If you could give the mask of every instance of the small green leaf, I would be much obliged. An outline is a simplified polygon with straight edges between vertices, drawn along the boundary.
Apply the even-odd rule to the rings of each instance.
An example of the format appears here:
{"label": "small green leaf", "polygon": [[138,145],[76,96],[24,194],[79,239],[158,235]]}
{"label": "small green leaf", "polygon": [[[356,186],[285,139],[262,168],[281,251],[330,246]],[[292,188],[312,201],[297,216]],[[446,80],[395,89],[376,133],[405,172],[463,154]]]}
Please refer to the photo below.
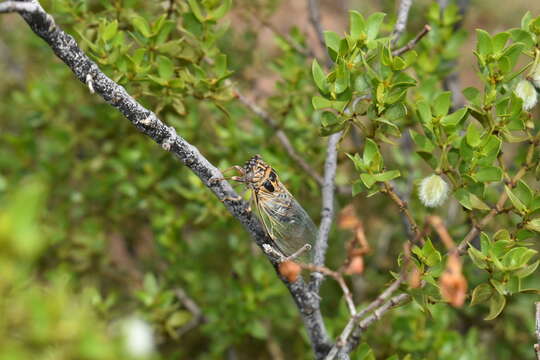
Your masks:
{"label": "small green leaf", "polygon": [[341,63],[337,66],[335,84],[334,82],[335,87],[334,87],[336,94],[340,94],[347,90],[350,84],[350,75],[346,65],[343,61],[342,63]]}
{"label": "small green leaf", "polygon": [[118,22],[119,21],[115,20],[106,25],[101,36],[103,40],[108,41],[112,39],[117,33],[118,27]]}
{"label": "small green leaf", "polygon": [[505,191],[513,205],[515,207],[517,211],[523,214],[526,213],[527,209],[526,207],[512,191],[508,186],[505,186]]}
{"label": "small green leaf", "polygon": [[465,117],[467,113],[468,109],[466,108],[462,108],[449,115],[444,116],[441,121],[441,124],[445,127],[454,127],[458,125]]}
{"label": "small green leaf", "polygon": [[376,181],[373,175],[371,174],[366,173],[362,173],[360,176],[361,179],[364,184],[368,189],[371,188]]}
{"label": "small green leaf", "polygon": [[350,34],[353,40],[358,40],[365,31],[366,25],[365,21],[363,17],[359,12],[353,10],[349,12],[350,24]]}
{"label": "small green leaf", "polygon": [[379,155],[380,155],[377,144],[372,140],[368,138],[365,142],[363,156],[363,160],[365,165],[369,167],[374,159]]}
{"label": "small green leaf", "polygon": [[486,283],[482,283],[475,288],[472,293],[471,299],[470,306],[473,306],[479,304],[486,303],[490,298],[493,294],[493,289],[490,285]]}
{"label": "small green leaf", "polygon": [[330,31],[325,31],[324,34],[325,43],[327,47],[331,49],[337,54],[339,51],[339,44],[341,39],[340,39],[339,35],[334,32]]}
{"label": "small green leaf", "polygon": [[483,320],[492,320],[496,318],[502,311],[504,308],[506,304],[506,299],[504,296],[497,292],[493,292],[493,296],[489,299],[489,306],[490,310],[488,316]]}
{"label": "small green leaf", "polygon": [[480,145],[481,141],[481,133],[479,129],[471,122],[468,127],[466,133],[466,140],[469,145],[474,148]]}
{"label": "small green leaf", "polygon": [[490,36],[486,31],[479,29],[476,30],[477,34],[477,50],[480,55],[485,56],[489,55],[493,53],[493,47],[492,40]]}
{"label": "small green leaf", "polygon": [[149,38],[151,35],[150,27],[146,19],[138,15],[134,15],[131,19],[132,24],[138,32],[142,34],[144,37]]}
{"label": "small green leaf", "polygon": [[486,269],[488,266],[487,261],[488,257],[486,256],[481,252],[472,246],[469,246],[468,251],[468,253],[474,264],[480,269]]}
{"label": "small green leaf", "polygon": [[158,72],[161,79],[169,80],[173,78],[174,73],[174,66],[172,62],[168,57],[162,56],[161,55],[157,57]]}
{"label": "small green leaf", "polygon": [[492,166],[485,166],[487,167],[482,167],[478,169],[476,173],[472,176],[476,181],[485,183],[486,182],[490,182],[501,181],[503,174],[502,170],[500,168]]}
{"label": "small green leaf", "polygon": [[431,109],[428,103],[424,101],[419,101],[417,104],[417,110],[420,118],[423,123],[427,125],[432,123],[432,116]]}
{"label": "small green leaf", "polygon": [[188,3],[190,7],[193,14],[200,23],[203,23],[205,20],[205,18],[199,5],[197,0],[188,0]]}
{"label": "small green leaf", "polygon": [[385,16],[385,14],[383,13],[378,12],[371,15],[369,17],[367,21],[367,36],[368,40],[373,40],[377,37],[379,30],[380,27]]}
{"label": "small green leaf", "polygon": [[526,229],[534,231],[540,233],[540,218],[536,218],[534,219],[528,220],[524,226]]}
{"label": "small green leaf", "polygon": [[516,247],[507,252],[503,257],[501,261],[504,267],[508,270],[514,270],[522,267],[537,253],[535,250],[529,249],[525,247]]}
{"label": "small green leaf", "polygon": [[[451,92],[447,91],[443,92],[436,97],[433,104],[434,115],[440,117],[447,115],[450,107],[451,101]],[[466,113],[462,113],[461,116],[463,117]]]}
{"label": "small green leaf", "polygon": [[540,265],[540,260],[537,260],[537,261],[520,269],[513,271],[513,275],[519,278],[524,278],[530,275],[535,272],[538,267],[539,263]]}
{"label": "small green leaf", "polygon": [[316,59],[314,59],[312,65],[312,75],[317,87],[321,92],[322,93],[327,93],[328,91],[328,87],[326,79],[326,76],[324,72],[318,63]]}
{"label": "small green leaf", "polygon": [[376,181],[379,182],[383,182],[391,180],[399,177],[400,175],[400,171],[398,170],[390,170],[392,171],[387,171],[382,173],[376,174],[373,175]]}
{"label": "small green leaf", "polygon": [[312,104],[315,110],[318,110],[326,108],[331,108],[332,106],[332,101],[329,100],[320,96],[313,96],[312,99]]}

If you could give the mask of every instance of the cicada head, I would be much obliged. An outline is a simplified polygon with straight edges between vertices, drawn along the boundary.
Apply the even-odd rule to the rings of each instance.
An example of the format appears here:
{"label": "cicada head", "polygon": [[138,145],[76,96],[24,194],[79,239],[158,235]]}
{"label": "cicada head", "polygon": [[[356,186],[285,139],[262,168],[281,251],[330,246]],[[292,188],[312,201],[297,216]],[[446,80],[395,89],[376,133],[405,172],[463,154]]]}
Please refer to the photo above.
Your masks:
{"label": "cicada head", "polygon": [[256,155],[249,159],[244,166],[244,170],[243,181],[258,194],[259,191],[264,192],[272,193],[278,189],[280,185],[278,177],[274,170],[266,163],[265,163],[260,155]]}

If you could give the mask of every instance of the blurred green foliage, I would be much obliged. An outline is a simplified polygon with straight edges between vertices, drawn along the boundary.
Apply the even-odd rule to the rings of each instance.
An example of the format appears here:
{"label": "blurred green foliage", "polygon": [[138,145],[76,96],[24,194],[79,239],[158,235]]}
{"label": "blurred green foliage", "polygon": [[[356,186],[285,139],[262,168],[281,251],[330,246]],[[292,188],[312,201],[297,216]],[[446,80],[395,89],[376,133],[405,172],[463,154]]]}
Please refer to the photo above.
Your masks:
{"label": "blurred green foliage", "polygon": [[[413,249],[415,263],[427,284],[424,289],[409,289],[415,301],[389,313],[368,331],[353,358],[432,359],[533,358],[532,296],[540,285],[532,276],[538,265],[532,240],[538,230],[538,188],[532,163],[537,164],[534,116],[522,109],[522,101],[511,91],[537,53],[538,19],[526,15],[520,28],[493,35],[478,30],[476,54],[482,89],[466,88],[467,107],[451,108],[451,94],[443,89],[443,79],[452,72],[467,33],[456,28],[461,16],[454,5],[444,11],[432,4],[421,19],[433,29],[413,50],[394,57],[387,43],[392,26],[382,13],[365,14],[350,12],[350,26],[345,35],[327,31],[324,37],[334,64],[330,70],[297,50],[310,47],[308,35],[294,27],[287,36],[275,35],[276,51],[257,55],[259,28],[238,25],[237,11],[249,10],[250,16],[266,17],[277,9],[277,1],[173,1],[169,2],[64,0],[41,2],[63,28],[72,34],[103,70],[204,153],[219,168],[240,164],[257,152],[280,173],[281,179],[316,221],[320,195],[316,182],[303,173],[275,139],[275,131],[237,102],[227,78],[248,95],[256,85],[249,73],[267,73],[275,87],[264,105],[313,168],[322,169],[326,135],[346,129],[340,150],[338,184],[352,184],[355,197],[339,196],[339,204],[355,203],[374,251],[365,258],[366,269],[363,275],[348,279],[360,304],[373,300],[392,277],[406,236],[394,203],[380,193],[380,185],[392,180],[400,191],[413,194],[408,205],[419,223],[430,213],[416,198],[415,181],[436,171],[452,184],[452,200],[435,212],[446,219],[453,238],[459,241],[490,209],[505,190],[513,207],[497,218],[497,226],[485,230],[464,266],[469,285],[469,303],[477,306],[454,309],[443,303],[437,285],[446,263],[445,248],[434,237]],[[90,94],[16,16],[1,16],[0,28],[17,28],[0,36],[6,50],[0,56],[0,114],[0,322],[0,359],[26,359],[45,355],[52,359],[97,359],[128,358],[114,324],[136,313],[150,323],[156,335],[157,358],[175,359],[270,358],[312,359],[311,350],[295,305],[269,264],[219,202],[194,175],[138,132],[109,106]],[[326,280],[322,290],[324,319],[332,337],[337,336],[349,317],[338,285]],[[336,269],[342,264],[349,233],[338,228],[331,235],[328,265]],[[182,287],[201,309],[205,320],[187,332],[183,330],[196,317],[177,293]],[[528,159],[527,173],[514,187],[501,185]],[[412,31],[399,42],[403,44],[415,35]],[[350,140],[361,134],[362,144]],[[257,67],[262,55],[265,69]]]}

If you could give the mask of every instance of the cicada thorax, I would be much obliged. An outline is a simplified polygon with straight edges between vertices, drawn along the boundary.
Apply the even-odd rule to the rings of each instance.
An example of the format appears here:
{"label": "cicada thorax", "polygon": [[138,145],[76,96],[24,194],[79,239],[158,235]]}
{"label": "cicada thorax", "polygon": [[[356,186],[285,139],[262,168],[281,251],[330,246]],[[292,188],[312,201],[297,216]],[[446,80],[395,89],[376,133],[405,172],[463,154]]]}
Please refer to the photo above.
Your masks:
{"label": "cicada thorax", "polygon": [[[288,256],[295,252],[307,243],[313,245],[317,235],[315,226],[309,216],[280,181],[274,169],[264,162],[258,154],[244,164],[242,180],[253,192],[253,200],[267,231],[284,255]],[[300,259],[306,262],[311,261],[311,255],[307,253]]]}

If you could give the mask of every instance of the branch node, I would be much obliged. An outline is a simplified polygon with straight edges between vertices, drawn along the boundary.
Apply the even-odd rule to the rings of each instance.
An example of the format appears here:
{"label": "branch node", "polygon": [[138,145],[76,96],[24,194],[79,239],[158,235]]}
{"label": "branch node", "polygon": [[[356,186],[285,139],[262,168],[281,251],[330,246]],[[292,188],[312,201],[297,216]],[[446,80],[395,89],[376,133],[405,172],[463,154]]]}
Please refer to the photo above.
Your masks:
{"label": "branch node", "polygon": [[155,114],[152,111],[145,119],[141,120],[140,119],[140,123],[146,126],[152,126],[157,119],[156,118]]}
{"label": "branch node", "polygon": [[171,149],[171,147],[174,143],[177,137],[177,135],[175,130],[173,127],[169,127],[167,128],[168,132],[168,135],[164,140],[161,145],[164,150],[166,151],[170,151]]}
{"label": "branch node", "polygon": [[93,79],[91,74],[89,73],[88,73],[85,80],[86,84],[88,87],[91,94],[94,94],[95,92],[93,85]]}

